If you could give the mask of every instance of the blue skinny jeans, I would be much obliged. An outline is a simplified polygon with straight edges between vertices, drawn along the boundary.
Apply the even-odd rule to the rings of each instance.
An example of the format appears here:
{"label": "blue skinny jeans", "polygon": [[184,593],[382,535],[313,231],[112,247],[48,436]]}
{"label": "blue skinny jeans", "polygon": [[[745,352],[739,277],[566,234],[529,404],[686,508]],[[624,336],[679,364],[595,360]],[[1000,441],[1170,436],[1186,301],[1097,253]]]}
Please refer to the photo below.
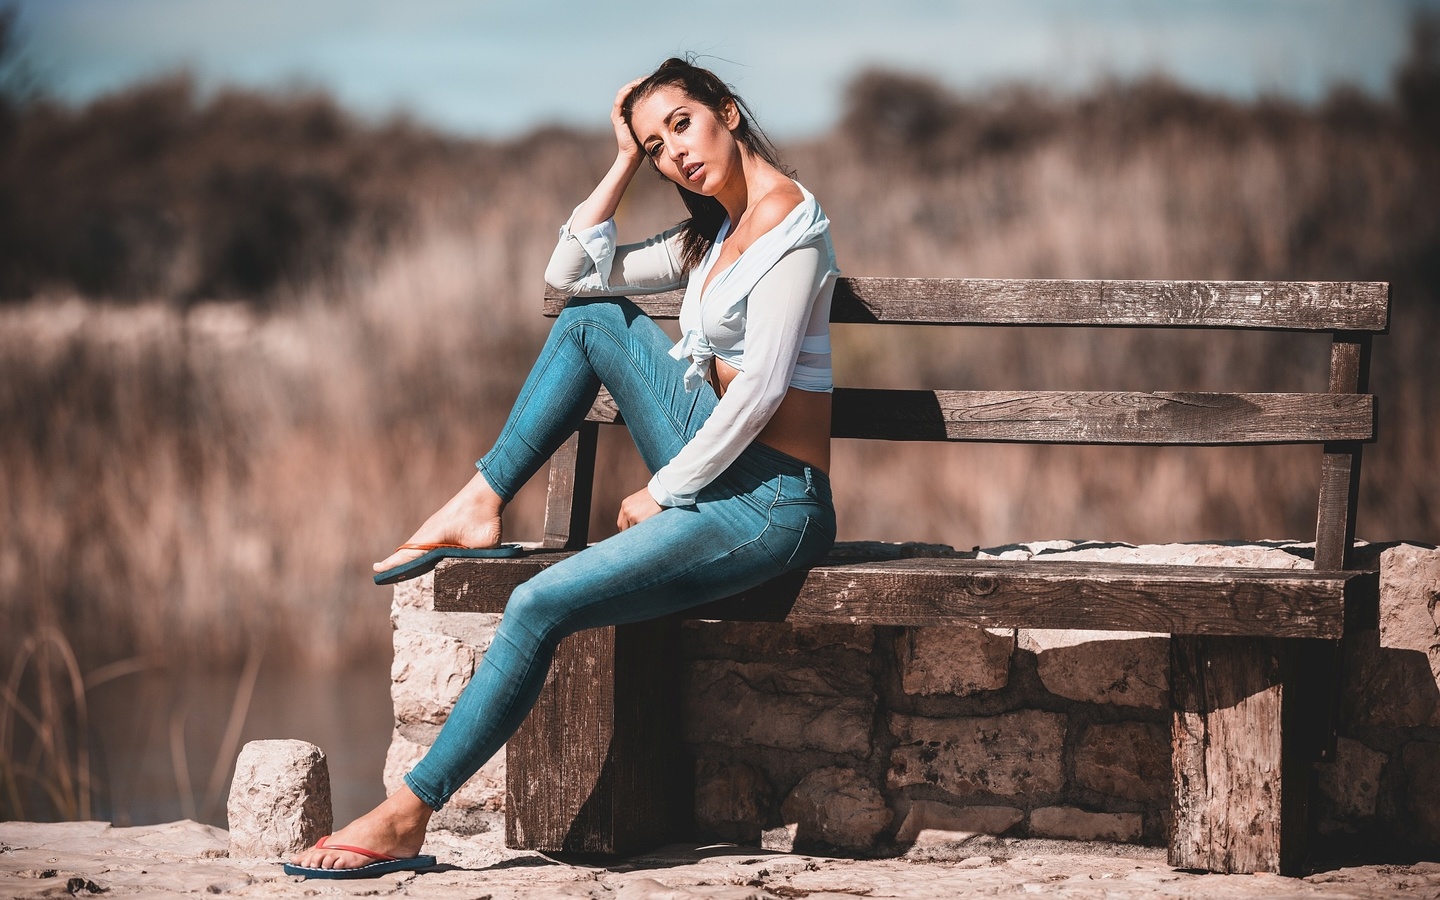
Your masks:
{"label": "blue skinny jeans", "polygon": [[[404,779],[421,800],[437,811],[506,741],[536,703],[557,644],[563,637],[586,628],[631,623],[659,617],[748,589],[790,570],[815,564],[833,545],[836,523],[826,474],[786,454],[754,442],[736,462],[699,493],[695,507],[671,507],[544,570],[512,592],[490,647],[426,755]],[[670,460],[706,420],[718,400],[708,386],[686,393],[682,382],[687,363],[668,356],[671,340],[650,318],[626,298],[576,298],[558,317],[494,447],[476,464],[489,483],[507,502],[580,424],[603,383],[611,392],[647,467],[653,472]]]}

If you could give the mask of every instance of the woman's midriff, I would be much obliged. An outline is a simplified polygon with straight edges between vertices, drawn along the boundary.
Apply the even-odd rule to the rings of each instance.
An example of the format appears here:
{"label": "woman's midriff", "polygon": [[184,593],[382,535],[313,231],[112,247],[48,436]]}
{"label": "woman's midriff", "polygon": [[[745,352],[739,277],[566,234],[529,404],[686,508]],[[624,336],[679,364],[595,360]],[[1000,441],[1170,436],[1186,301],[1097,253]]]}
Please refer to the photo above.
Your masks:
{"label": "woman's midriff", "polygon": [[[790,388],[767,424],[757,437],[757,441],[798,459],[827,474],[830,466],[831,394]],[[718,358],[713,360],[711,380],[718,395],[723,396],[726,389],[737,373],[736,369]]]}

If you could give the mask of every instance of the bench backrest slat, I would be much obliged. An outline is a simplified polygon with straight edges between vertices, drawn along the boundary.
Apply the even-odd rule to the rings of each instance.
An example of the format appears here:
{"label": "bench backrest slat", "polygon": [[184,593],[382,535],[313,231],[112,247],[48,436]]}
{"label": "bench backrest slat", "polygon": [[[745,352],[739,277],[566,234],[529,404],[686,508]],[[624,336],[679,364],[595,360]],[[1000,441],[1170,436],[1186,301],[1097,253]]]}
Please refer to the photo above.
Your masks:
{"label": "bench backrest slat", "polygon": [[[831,320],[838,323],[1244,329],[1330,333],[1333,341],[1327,392],[1259,393],[895,390],[836,388],[832,433],[834,437],[907,441],[956,441],[1205,446],[1319,443],[1323,445],[1317,516],[1315,569],[1326,572],[1346,568],[1354,537],[1362,447],[1376,437],[1376,406],[1368,388],[1371,337],[1389,328],[1389,284],[1377,282],[1252,282],[841,278],[836,287]],[[552,494],[547,509],[546,544],[552,546],[584,547],[596,424],[620,421],[612,399],[602,391],[583,427],[552,460]],[[673,291],[632,298],[646,313],[658,319],[677,318],[683,294]],[[567,299],[552,292],[545,295],[545,314],[558,316]]]}
{"label": "bench backrest slat", "polygon": [[[1374,433],[1374,405],[1372,396],[1289,393],[1166,393],[1071,391],[940,391],[837,388],[834,395],[832,436],[838,438],[908,441],[953,441],[1204,446],[1319,443],[1372,440]],[[612,398],[602,393],[587,418],[590,422],[615,423],[619,416]]]}
{"label": "bench backrest slat", "polygon": [[[1135,327],[1194,327],[1281,330],[1383,332],[1389,325],[1389,284],[1372,282],[1299,282],[1064,280],[1030,280],[866,277],[838,279],[832,309],[832,323]],[[652,318],[676,318],[683,292],[673,291],[634,299]],[[552,292],[546,295],[546,315],[557,315],[566,299]]]}

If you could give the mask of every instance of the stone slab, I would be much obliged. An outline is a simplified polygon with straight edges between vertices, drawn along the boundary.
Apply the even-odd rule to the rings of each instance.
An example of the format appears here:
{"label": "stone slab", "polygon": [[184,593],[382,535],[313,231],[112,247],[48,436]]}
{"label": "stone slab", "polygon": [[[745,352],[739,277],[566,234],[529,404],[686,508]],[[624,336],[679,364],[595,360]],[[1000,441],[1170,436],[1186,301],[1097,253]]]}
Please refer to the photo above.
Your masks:
{"label": "stone slab", "polygon": [[897,641],[896,653],[900,670],[902,688],[907,694],[920,695],[944,694],[962,696],[1004,688],[1008,682],[1010,662],[1015,646],[1014,629],[992,629],[958,626],[954,627],[915,627],[903,629]]}
{"label": "stone slab", "polygon": [[991,795],[1001,797],[1029,797],[1057,793],[1063,786],[1062,752],[1066,728],[1066,716],[1031,709],[990,717],[958,717],[941,719],[897,714],[891,716],[890,728],[899,743],[892,754],[887,784],[894,790],[914,785],[931,785],[955,796]]}
{"label": "stone slab", "polygon": [[442,830],[428,835],[425,851],[439,857],[438,869],[354,882],[317,882],[284,876],[277,862],[225,858],[228,836],[221,830],[191,822],[118,829],[104,823],[0,823],[0,897],[17,898],[117,897],[174,900],[198,896],[283,898],[387,896],[433,900],[549,900],[556,897],[732,900],[807,897],[811,900],[842,900],[859,896],[908,900],[1041,894],[1061,900],[1104,897],[1110,900],[1152,900],[1157,897],[1203,897],[1207,900],[1263,900],[1301,897],[1322,900],[1440,896],[1440,863],[1337,868],[1306,877],[1198,875],[1169,868],[1162,849],[1042,840],[984,839],[924,850],[924,857],[853,859],[710,845],[676,844],[636,857],[600,864],[505,849],[500,833],[463,838]]}
{"label": "stone slab", "polygon": [[745,663],[729,660],[693,660],[687,667],[684,688],[683,738],[689,743],[714,743],[735,747],[761,746],[796,751],[813,750],[864,757],[870,754],[875,698],[868,671],[790,663]]}

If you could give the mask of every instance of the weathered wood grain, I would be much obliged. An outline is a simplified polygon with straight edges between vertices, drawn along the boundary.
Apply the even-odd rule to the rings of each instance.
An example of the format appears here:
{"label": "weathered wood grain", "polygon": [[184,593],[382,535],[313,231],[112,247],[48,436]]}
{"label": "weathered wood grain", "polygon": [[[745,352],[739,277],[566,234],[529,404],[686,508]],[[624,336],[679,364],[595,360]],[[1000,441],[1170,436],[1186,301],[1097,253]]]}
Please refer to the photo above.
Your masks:
{"label": "weathered wood grain", "polygon": [[549,463],[543,547],[556,549],[581,549],[587,544],[598,433],[597,425],[586,421],[552,456]]}
{"label": "weathered wood grain", "polygon": [[[837,560],[770,583],[736,597],[694,609],[687,617],[705,619],[901,625],[971,624],[992,627],[1077,628],[1211,635],[1257,635],[1336,638],[1342,634],[1345,592],[1352,582],[1374,577],[1373,573],[1073,562],[943,559]],[[538,552],[514,560],[448,560],[435,570],[435,609],[445,611],[501,612],[513,587],[566,556],[562,553]]]}
{"label": "weathered wood grain", "polygon": [[[1045,391],[940,391],[837,388],[834,394],[832,437],[901,441],[948,441],[1217,446],[1368,441],[1374,437],[1374,397],[1362,394]],[[596,423],[618,423],[619,413],[612,398],[602,392],[587,418]]]}
{"label": "weathered wood grain", "polygon": [[674,622],[656,621],[640,624],[590,629],[561,640],[539,700],[507,745],[506,841],[508,846],[550,852],[629,854],[651,847],[687,832],[690,794],[679,737],[678,684],[672,675],[678,643]]}
{"label": "weathered wood grain", "polygon": [[[1389,322],[1389,284],[1370,282],[1146,281],[1104,280],[1035,280],[861,277],[838,279],[832,306],[831,322],[848,323],[1250,328],[1278,330],[1384,332]],[[683,291],[631,297],[654,318],[677,318]],[[558,315],[567,298],[547,290],[545,314]]]}
{"label": "weathered wood grain", "polygon": [[1303,858],[1306,823],[1307,773],[1293,746],[1291,713],[1295,683],[1290,642],[1251,638],[1175,636],[1171,642],[1173,809],[1169,862],[1173,867],[1237,873],[1264,872],[1296,874]]}
{"label": "weathered wood grain", "polygon": [[[1320,491],[1318,502],[1315,563],[1317,569],[1332,570],[1348,567],[1354,540],[1363,447],[1359,442],[1337,442],[1326,445],[1322,460]],[[1371,336],[1367,334],[1341,334],[1334,335],[1332,342],[1328,397],[1358,396],[1367,391],[1371,352]]]}

